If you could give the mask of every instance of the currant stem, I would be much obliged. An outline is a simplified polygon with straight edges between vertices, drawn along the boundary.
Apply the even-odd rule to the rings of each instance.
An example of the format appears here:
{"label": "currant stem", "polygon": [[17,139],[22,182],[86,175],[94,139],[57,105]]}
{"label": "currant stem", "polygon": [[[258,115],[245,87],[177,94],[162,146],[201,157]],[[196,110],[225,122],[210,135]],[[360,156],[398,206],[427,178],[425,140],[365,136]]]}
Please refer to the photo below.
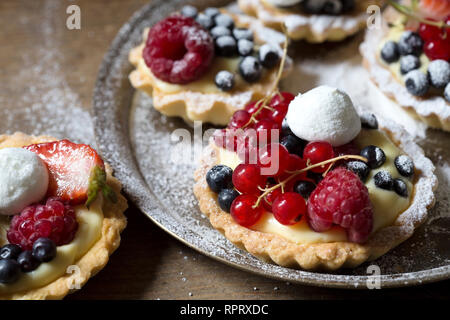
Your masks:
{"label": "currant stem", "polygon": [[387,0],[388,4],[392,6],[394,9],[403,14],[422,23],[437,27],[441,29],[446,28],[450,28],[450,25],[446,24],[443,20],[438,22],[425,19],[416,14],[408,7],[395,2],[392,0]]}

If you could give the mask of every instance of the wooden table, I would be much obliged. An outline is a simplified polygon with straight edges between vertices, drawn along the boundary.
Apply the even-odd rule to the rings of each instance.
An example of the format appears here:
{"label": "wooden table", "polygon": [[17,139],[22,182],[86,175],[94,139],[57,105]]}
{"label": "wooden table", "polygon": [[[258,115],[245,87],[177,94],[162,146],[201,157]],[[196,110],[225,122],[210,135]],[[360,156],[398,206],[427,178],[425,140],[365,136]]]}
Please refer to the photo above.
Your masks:
{"label": "wooden table", "polygon": [[[86,112],[91,106],[91,98],[97,71],[104,54],[119,28],[134,12],[147,2],[146,0],[80,0],[68,2],[60,0],[1,0],[0,5],[0,118],[10,117],[12,121],[0,122],[0,132],[19,130],[36,133],[49,130],[58,135],[63,129],[68,136],[89,143],[93,143],[92,128],[85,128],[86,134],[80,138],[76,131],[81,127],[75,125],[79,115],[87,125]],[[69,296],[68,299],[274,299],[383,298],[391,297],[428,298],[450,298],[449,281],[412,288],[386,290],[356,291],[309,287],[280,282],[241,271],[205,257],[174,239],[156,226],[131,204],[126,213],[129,221],[127,229],[123,233],[121,246],[112,256],[109,264],[80,291]],[[35,123],[36,119],[25,109],[45,107],[47,103],[48,117],[63,117],[66,112],[68,117],[60,123],[46,121],[42,129]],[[65,25],[67,16],[66,9],[69,4],[77,4],[81,9],[81,30],[68,30]],[[53,84],[59,91],[54,92]]]}

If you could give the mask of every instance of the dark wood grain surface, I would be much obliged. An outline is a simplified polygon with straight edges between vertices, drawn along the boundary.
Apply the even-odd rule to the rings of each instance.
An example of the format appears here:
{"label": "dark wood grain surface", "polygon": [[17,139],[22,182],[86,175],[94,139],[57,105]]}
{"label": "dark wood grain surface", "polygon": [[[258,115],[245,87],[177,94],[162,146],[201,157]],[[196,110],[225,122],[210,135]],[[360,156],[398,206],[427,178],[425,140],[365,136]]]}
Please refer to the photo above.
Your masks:
{"label": "dark wood grain surface", "polygon": [[[238,270],[205,257],[175,240],[151,222],[131,204],[126,213],[130,224],[123,233],[121,246],[112,256],[108,265],[79,291],[71,295],[66,299],[323,299],[334,298],[338,299],[369,298],[450,298],[450,281],[403,289],[353,291],[310,287],[286,283],[258,276]],[[20,112],[36,103],[45,103],[42,97],[52,93],[51,87],[33,97],[35,101],[23,102],[23,96],[32,84],[41,82],[41,74],[35,70],[28,75],[24,67],[41,63],[33,60],[33,52],[38,48],[44,50],[50,36],[58,40],[51,43],[58,48],[58,70],[64,78],[64,85],[77,95],[76,108],[89,111],[97,71],[104,54],[119,28],[134,12],[148,1],[142,0],[79,0],[75,1],[55,0],[0,0],[0,109],[7,113],[19,114],[10,123],[0,125],[0,132],[19,129],[26,132],[36,132],[40,128]],[[65,27],[66,9],[70,4],[76,4],[82,9],[82,30],[69,30]],[[65,108],[74,108],[72,98],[67,104],[61,103]],[[94,137],[90,136],[84,142],[92,142]],[[52,118],[52,111],[47,115]]]}

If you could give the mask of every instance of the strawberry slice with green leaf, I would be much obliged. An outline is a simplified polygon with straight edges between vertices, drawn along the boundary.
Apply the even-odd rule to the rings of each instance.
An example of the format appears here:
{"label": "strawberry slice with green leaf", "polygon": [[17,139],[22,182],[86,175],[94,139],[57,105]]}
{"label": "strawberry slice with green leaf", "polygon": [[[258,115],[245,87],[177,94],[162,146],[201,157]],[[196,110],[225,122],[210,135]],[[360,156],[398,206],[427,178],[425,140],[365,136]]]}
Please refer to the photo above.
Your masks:
{"label": "strawberry slice with green leaf", "polygon": [[99,192],[103,193],[104,197],[113,202],[117,202],[117,197],[114,191],[106,182],[106,177],[105,166],[103,161],[95,150],[88,145],[82,144],[76,144],[68,140],[61,140],[52,142],[31,145],[24,148],[37,154],[48,167],[50,179],[47,194],[48,197],[56,196],[60,198],[64,201],[68,201],[73,205],[85,203],[88,207],[96,198]]}

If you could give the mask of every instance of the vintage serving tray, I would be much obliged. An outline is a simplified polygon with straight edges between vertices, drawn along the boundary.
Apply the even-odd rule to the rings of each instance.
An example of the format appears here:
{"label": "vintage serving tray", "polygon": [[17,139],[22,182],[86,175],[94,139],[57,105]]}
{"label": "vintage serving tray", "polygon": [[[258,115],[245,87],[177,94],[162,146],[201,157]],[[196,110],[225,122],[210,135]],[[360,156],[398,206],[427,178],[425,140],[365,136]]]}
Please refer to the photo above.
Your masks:
{"label": "vintage serving tray", "polygon": [[[341,270],[334,273],[309,272],[285,268],[263,262],[236,247],[217,231],[211,227],[207,218],[201,214],[192,191],[194,170],[204,142],[203,133],[208,127],[190,127],[179,119],[162,116],[152,108],[151,98],[134,90],[127,79],[132,68],[127,59],[129,50],[141,41],[142,30],[182,6],[186,1],[172,0],[153,0],[150,4],[137,11],[120,30],[104,59],[99,72],[93,99],[94,126],[97,142],[103,155],[115,170],[116,176],[123,182],[125,191],[131,200],[155,223],[182,242],[208,256],[238,268],[265,276],[291,282],[320,286],[350,288],[367,288],[367,282],[376,283],[374,278],[367,278],[375,271],[381,271],[379,279],[381,288],[407,286],[436,281],[450,278],[450,150],[450,135],[439,131],[427,130],[404,114],[402,110],[382,95],[370,82],[367,75],[362,67],[358,47],[363,37],[359,35],[340,44],[309,45],[302,42],[292,44],[289,54],[295,58],[294,70],[291,76],[281,84],[283,89],[296,93],[310,89],[320,84],[328,84],[340,87],[348,92],[358,106],[375,111],[400,122],[414,135],[436,165],[440,185],[438,190],[436,207],[431,211],[429,221],[418,230],[414,236],[394,250],[374,262],[367,263],[353,270]],[[196,7],[226,5],[228,1],[211,1],[194,1]]]}

